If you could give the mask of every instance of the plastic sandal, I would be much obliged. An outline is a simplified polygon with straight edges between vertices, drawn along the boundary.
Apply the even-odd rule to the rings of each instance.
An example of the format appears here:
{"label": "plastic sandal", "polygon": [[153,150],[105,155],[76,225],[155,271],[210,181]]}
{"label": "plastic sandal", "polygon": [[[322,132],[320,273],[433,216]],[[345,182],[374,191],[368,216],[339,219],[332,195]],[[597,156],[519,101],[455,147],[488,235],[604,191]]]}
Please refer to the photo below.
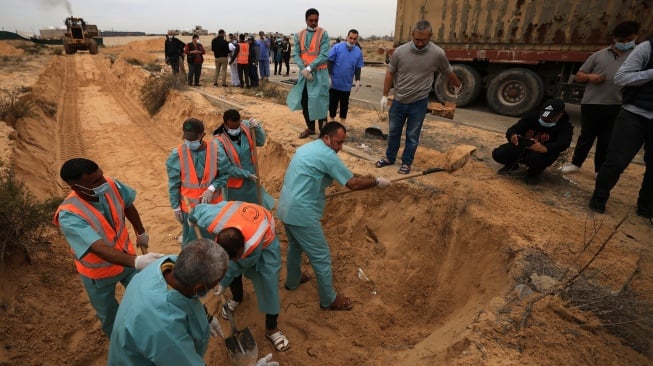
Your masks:
{"label": "plastic sandal", "polygon": [[394,164],[390,162],[384,158],[381,159],[375,163],[375,167],[377,168],[381,168],[389,165],[393,165]]}
{"label": "plastic sandal", "polygon": [[[229,299],[227,302],[227,306],[229,307],[231,313],[233,314],[238,306],[239,306],[239,302],[234,301],[233,299]],[[229,319],[229,315],[223,306],[222,309],[221,314],[222,318],[227,320]]]}
{"label": "plastic sandal", "polygon": [[315,130],[307,129],[303,131],[299,136],[300,139],[304,139],[311,135],[316,135]]}
{"label": "plastic sandal", "polygon": [[411,170],[411,166],[409,165],[403,165],[399,168],[398,173],[399,174],[409,174]]}
{"label": "plastic sandal", "polygon": [[278,331],[274,333],[270,335],[271,334],[266,334],[266,338],[270,341],[278,352],[283,352],[289,349],[289,341],[285,335],[280,331]]}
{"label": "plastic sandal", "polygon": [[321,307],[322,310],[330,310],[335,311],[346,310],[350,310],[353,308],[353,304],[350,299],[346,297],[341,295],[337,295],[336,298],[330,306],[326,307]]}

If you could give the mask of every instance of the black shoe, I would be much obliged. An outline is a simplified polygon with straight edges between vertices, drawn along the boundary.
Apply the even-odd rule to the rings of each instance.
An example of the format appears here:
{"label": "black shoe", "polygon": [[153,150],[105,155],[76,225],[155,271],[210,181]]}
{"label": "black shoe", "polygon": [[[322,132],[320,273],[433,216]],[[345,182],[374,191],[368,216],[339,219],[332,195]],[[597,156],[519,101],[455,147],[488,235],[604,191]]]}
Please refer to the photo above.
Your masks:
{"label": "black shoe", "polygon": [[201,84],[194,84],[194,86],[201,86]]}
{"label": "black shoe", "polygon": [[589,207],[592,211],[603,214],[605,211],[605,206],[606,202],[604,200],[600,200],[598,199],[594,196],[593,195],[589,202]]}
{"label": "black shoe", "polygon": [[222,84],[222,87],[226,87],[229,85],[225,84]]}
{"label": "black shoe", "polygon": [[217,88],[218,84],[217,82],[212,84],[214,85],[212,86],[216,86]]}
{"label": "black shoe", "polygon": [[507,164],[505,165],[496,172],[500,175],[508,175],[513,171],[519,169],[519,164],[517,163],[510,163],[512,164]]}

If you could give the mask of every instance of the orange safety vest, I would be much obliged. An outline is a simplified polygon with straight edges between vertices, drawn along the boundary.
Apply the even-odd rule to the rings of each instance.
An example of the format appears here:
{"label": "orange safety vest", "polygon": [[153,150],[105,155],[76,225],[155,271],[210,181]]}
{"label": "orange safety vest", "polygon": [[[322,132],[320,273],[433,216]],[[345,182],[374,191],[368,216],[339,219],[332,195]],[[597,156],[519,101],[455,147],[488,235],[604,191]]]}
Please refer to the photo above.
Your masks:
{"label": "orange safety vest", "polygon": [[[322,28],[318,27],[315,32],[312,38],[308,49],[306,49],[305,43],[306,35],[308,31],[304,29],[299,32],[300,56],[305,66],[309,66],[313,61],[319,55],[320,51],[320,47],[321,41],[323,37],[324,31]],[[324,63],[319,65],[315,69],[317,70],[326,69],[328,64]]]}
{"label": "orange safety vest", "polygon": [[[226,132],[217,136],[220,140],[225,148],[225,151],[230,161],[235,165],[242,168],[242,165],[238,153],[235,148],[230,138]],[[250,148],[251,158],[252,164],[256,165],[256,158],[253,152],[253,147],[255,143],[252,137],[248,127],[242,128],[241,126],[241,131],[245,134],[249,143]],[[227,183],[227,188],[238,188],[242,187],[244,180],[243,178],[229,177]]]}
{"label": "orange safety vest", "polygon": [[229,201],[211,223],[207,231],[217,234],[224,229],[233,227],[239,229],[243,235],[245,240],[245,245],[244,252],[241,258],[245,258],[250,254],[262,243],[264,249],[275,239],[275,226],[274,219],[270,211],[259,205],[251,203],[238,201]]}
{"label": "orange safety vest", "polygon": [[[204,169],[204,174],[199,182],[189,147],[184,143],[178,146],[177,151],[180,163],[181,189],[180,187],[181,199],[180,204],[182,211],[188,213],[193,207],[199,203],[201,194],[206,190],[218,173],[217,168],[217,145],[214,141],[206,141],[206,155]],[[211,205],[222,201],[222,197],[220,192],[214,192],[214,198],[210,201]],[[186,201],[190,203],[189,208]]]}
{"label": "orange safety vest", "polygon": [[238,43],[240,48],[237,57],[237,64],[249,64],[249,43],[245,42],[243,43]]}
{"label": "orange safety vest", "polygon": [[[102,213],[87,201],[81,198],[75,191],[71,192],[59,206],[54,216],[54,224],[60,226],[58,216],[61,211],[67,211],[76,214],[86,221],[100,236],[106,245],[114,249],[135,256],[135,249],[129,238],[128,231],[125,224],[124,201],[115,182],[110,178],[104,177],[112,189],[104,195],[110,209],[113,227]],[[75,258],[75,263],[77,270],[81,275],[93,279],[103,279],[118,275],[124,270],[123,266],[106,261],[90,251],[80,259]]]}

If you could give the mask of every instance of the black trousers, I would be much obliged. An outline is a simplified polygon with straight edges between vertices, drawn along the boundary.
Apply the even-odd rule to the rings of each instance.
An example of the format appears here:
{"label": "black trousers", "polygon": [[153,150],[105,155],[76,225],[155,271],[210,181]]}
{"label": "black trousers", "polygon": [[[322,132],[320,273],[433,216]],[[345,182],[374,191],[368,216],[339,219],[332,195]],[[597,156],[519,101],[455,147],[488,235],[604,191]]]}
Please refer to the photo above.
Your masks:
{"label": "black trousers", "polygon": [[[301,101],[302,111],[305,121],[307,128],[315,132],[315,120],[309,120],[308,97],[306,84],[305,84],[302,92],[302,96]],[[319,130],[321,131],[323,126],[326,121],[326,118],[318,121]]]}
{"label": "black trousers", "polygon": [[[289,75],[289,62],[290,58],[288,57],[284,57],[283,59],[283,63],[285,63],[286,69],[286,75]],[[280,70],[279,72],[281,72],[281,67]]]}
{"label": "black trousers", "polygon": [[594,171],[598,172],[606,158],[607,150],[610,138],[616,118],[621,108],[621,105],[611,105],[581,104],[581,132],[578,138],[577,142],[571,162],[578,167],[582,166],[595,140],[596,140],[596,147],[594,161]]}
{"label": "black trousers", "polygon": [[[242,280],[242,274],[241,276],[236,277],[229,286],[232,294],[232,299],[237,302],[242,302],[244,297],[243,285]],[[277,329],[277,324],[278,314],[266,314],[266,329]]]}
{"label": "black trousers", "polygon": [[555,162],[559,155],[559,153],[555,154],[549,152],[545,153],[536,152],[529,149],[516,146],[511,143],[506,143],[493,150],[492,155],[493,159],[498,163],[506,165],[520,163],[525,164],[528,168],[528,174],[534,176],[539,174],[549,166]]}
{"label": "black trousers", "polygon": [[249,87],[250,85],[250,81],[249,64],[237,64],[237,68],[239,77],[239,80],[241,88],[244,87]]}
{"label": "black trousers", "polygon": [[342,119],[346,119],[348,111],[349,101],[351,91],[342,91],[331,88],[329,90],[329,115],[331,119],[335,118],[338,107],[340,105],[340,110],[339,117]]}
{"label": "black trousers", "polygon": [[202,68],[202,64],[189,63],[188,84],[192,85],[194,81],[194,85],[199,85],[199,82]]}
{"label": "black trousers", "polygon": [[607,201],[611,190],[619,180],[620,176],[630,163],[642,146],[644,146],[644,161],[646,166],[638,199],[638,206],[646,210],[653,209],[653,120],[623,109],[618,114],[608,148],[606,159],[600,169],[595,183],[594,198],[601,202]]}

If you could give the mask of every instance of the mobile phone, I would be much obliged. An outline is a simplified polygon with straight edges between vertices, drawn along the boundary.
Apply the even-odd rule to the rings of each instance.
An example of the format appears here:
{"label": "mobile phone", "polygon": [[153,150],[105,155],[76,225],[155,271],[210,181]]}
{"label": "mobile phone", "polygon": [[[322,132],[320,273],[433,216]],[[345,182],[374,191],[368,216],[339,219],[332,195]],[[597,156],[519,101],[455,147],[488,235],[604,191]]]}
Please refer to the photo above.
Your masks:
{"label": "mobile phone", "polygon": [[524,147],[528,147],[534,144],[534,141],[520,135],[518,135],[518,146]]}

